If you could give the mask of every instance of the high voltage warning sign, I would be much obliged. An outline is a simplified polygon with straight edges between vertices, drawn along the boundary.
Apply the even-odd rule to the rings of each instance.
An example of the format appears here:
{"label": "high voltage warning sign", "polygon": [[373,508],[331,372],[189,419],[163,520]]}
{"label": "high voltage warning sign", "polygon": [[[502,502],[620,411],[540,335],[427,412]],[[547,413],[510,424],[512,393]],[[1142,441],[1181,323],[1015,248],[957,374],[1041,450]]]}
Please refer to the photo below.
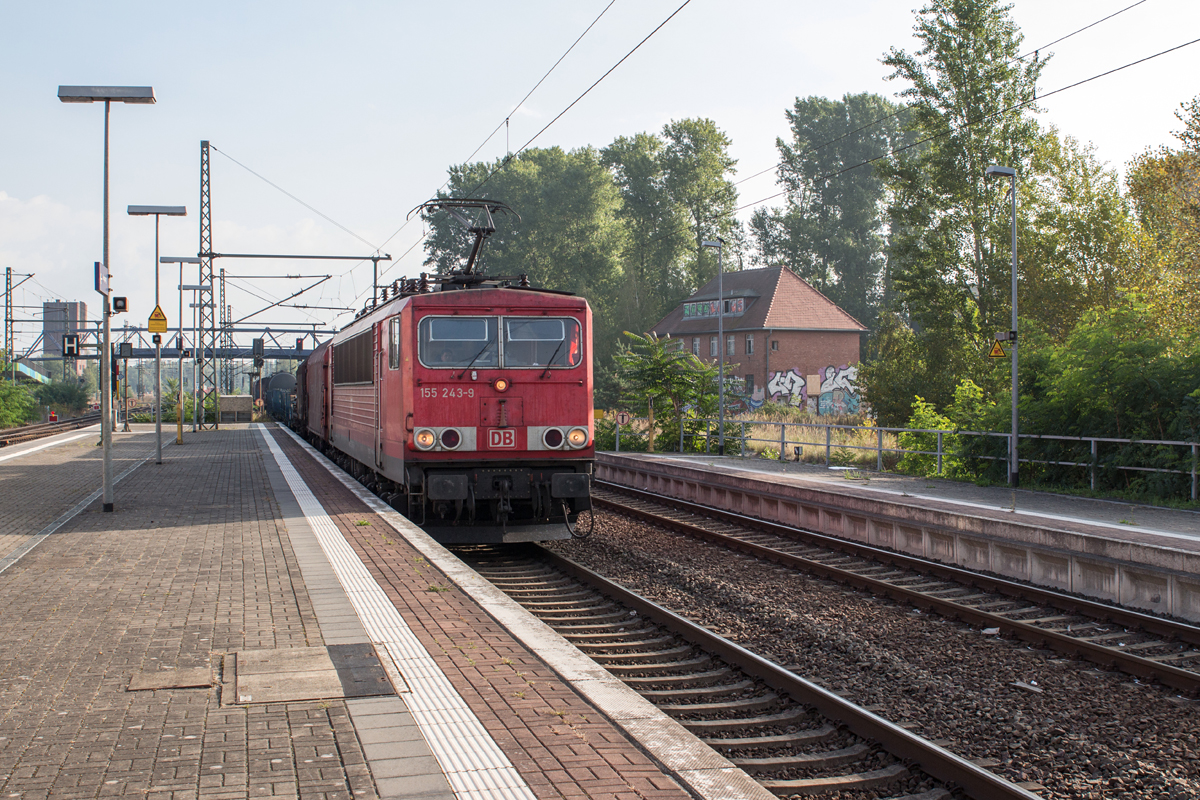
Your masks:
{"label": "high voltage warning sign", "polygon": [[149,332],[154,333],[167,333],[167,318],[160,306],[157,305],[149,318],[148,327]]}
{"label": "high voltage warning sign", "polygon": [[999,341],[995,341],[988,355],[989,358],[1004,358],[1008,356],[1003,349]]}

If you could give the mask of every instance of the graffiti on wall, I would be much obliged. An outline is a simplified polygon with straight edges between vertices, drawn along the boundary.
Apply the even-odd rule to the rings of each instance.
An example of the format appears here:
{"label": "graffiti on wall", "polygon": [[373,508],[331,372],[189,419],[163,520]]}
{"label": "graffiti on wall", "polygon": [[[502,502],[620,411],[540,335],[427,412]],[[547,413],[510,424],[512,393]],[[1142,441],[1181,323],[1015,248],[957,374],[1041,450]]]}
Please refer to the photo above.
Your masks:
{"label": "graffiti on wall", "polygon": [[821,383],[818,405],[818,415],[846,415],[858,413],[860,405],[860,397],[855,382],[858,371],[856,366],[843,365],[839,367],[830,366],[820,371]]}
{"label": "graffiti on wall", "polygon": [[823,415],[853,414],[858,412],[860,405],[859,391],[855,383],[858,372],[857,366],[842,365],[825,367],[813,379],[814,392],[818,381],[820,387],[819,396],[810,396],[808,388],[809,381],[795,368],[786,371],[772,372],[766,387],[764,400],[769,398],[771,402],[786,404],[805,409],[811,413]]}
{"label": "graffiti on wall", "polygon": [[783,403],[798,407],[806,407],[807,393],[807,386],[805,378],[795,368],[784,372],[772,372],[766,391],[770,396],[772,402]]}
{"label": "graffiti on wall", "polygon": [[755,388],[747,395],[746,390],[745,379],[729,376],[726,380],[725,403],[726,412],[734,414],[756,410],[762,407],[766,400],[764,389],[760,386]]}

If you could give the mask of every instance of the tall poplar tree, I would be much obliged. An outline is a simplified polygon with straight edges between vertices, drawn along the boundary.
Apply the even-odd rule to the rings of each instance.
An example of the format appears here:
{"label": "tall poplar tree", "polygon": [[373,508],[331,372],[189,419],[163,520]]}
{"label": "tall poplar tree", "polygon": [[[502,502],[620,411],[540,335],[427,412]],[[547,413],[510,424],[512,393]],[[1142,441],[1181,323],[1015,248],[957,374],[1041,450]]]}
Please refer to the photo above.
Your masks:
{"label": "tall poplar tree", "polygon": [[840,101],[819,97],[797,98],[793,108],[786,112],[792,134],[790,142],[776,139],[781,161],[777,181],[788,193],[785,208],[756,211],[749,225],[757,246],[756,260],[767,265],[783,264],[813,285],[858,320],[871,326],[884,295],[882,272],[885,263],[886,187],[883,174],[870,162],[903,145],[909,136],[903,128],[904,110],[878,94],[846,94]]}
{"label": "tall poplar tree", "polygon": [[1010,295],[1009,205],[1005,201],[1006,181],[985,178],[985,169],[992,164],[1014,167],[1019,179],[1028,174],[1039,128],[1034,118],[1036,82],[1048,57],[1020,57],[1023,37],[1002,0],[929,0],[917,14],[915,30],[922,47],[913,54],[892,47],[882,62],[895,70],[889,78],[909,84],[898,94],[909,106],[911,130],[921,144],[895,156],[887,166],[891,195],[888,269],[898,295],[898,307],[915,327],[928,372],[921,379],[925,398],[940,407],[951,401],[956,383],[963,377],[977,377],[980,384],[1003,383],[997,375],[990,381],[980,351],[993,331],[1009,329]]}

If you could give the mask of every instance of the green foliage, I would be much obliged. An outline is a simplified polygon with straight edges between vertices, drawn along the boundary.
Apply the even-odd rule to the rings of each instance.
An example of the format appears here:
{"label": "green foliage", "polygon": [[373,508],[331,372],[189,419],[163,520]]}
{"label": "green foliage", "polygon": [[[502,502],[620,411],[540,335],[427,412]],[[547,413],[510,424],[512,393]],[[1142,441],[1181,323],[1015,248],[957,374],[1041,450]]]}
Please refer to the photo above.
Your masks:
{"label": "green foliage", "polygon": [[756,211],[750,225],[758,248],[757,261],[767,265],[783,264],[817,288],[862,323],[872,325],[883,297],[885,183],[882,176],[872,165],[837,175],[845,166],[864,163],[906,143],[912,136],[903,129],[901,107],[876,94],[847,94],[839,101],[818,97],[798,98],[787,116],[792,132],[792,143],[776,140],[781,159],[778,182],[787,190],[786,208]]}
{"label": "green foliage", "polygon": [[617,214],[628,232],[622,256],[623,278],[616,320],[623,330],[646,331],[691,292],[691,282],[684,266],[691,245],[686,209],[672,197],[667,184],[667,174],[663,161],[665,142],[658,136],[642,132],[632,137],[620,137],[601,151],[601,162],[611,170],[622,200]]}
{"label": "green foliage", "polygon": [[89,401],[89,396],[85,387],[75,380],[56,381],[38,386],[35,393],[38,404],[49,407],[63,417],[78,416],[87,408]]}
{"label": "green foliage", "polygon": [[1185,127],[1175,133],[1182,146],[1179,150],[1166,147],[1146,152],[1134,160],[1128,167],[1129,195],[1136,211],[1141,235],[1137,242],[1140,275],[1134,284],[1154,309],[1161,329],[1189,335],[1200,333],[1200,177],[1200,100],[1200,95],[1182,106],[1176,114]]}
{"label": "green foliage", "polygon": [[908,101],[910,134],[926,143],[894,156],[884,167],[890,191],[888,270],[897,295],[893,309],[910,329],[911,336],[890,322],[883,341],[874,347],[877,359],[903,352],[917,367],[910,375],[900,375],[902,391],[890,391],[882,373],[903,368],[878,364],[859,373],[873,373],[866,399],[893,422],[918,392],[939,407],[950,403],[957,382],[966,377],[987,388],[997,379],[983,357],[993,331],[1010,328],[1010,206],[1004,202],[1007,183],[984,177],[989,164],[1009,165],[1026,177],[1039,138],[1033,102],[1036,81],[1047,59],[1019,59],[1022,37],[1001,0],[929,0],[917,14],[916,34],[922,46],[915,54],[892,48],[883,60],[908,86],[898,94]]}
{"label": "green foliage", "polygon": [[[899,445],[905,451],[897,466],[897,471],[918,476],[933,476],[938,474],[938,466],[936,452],[938,448],[938,434],[931,432],[906,432],[899,435]],[[955,427],[948,417],[937,412],[934,406],[918,395],[912,407],[912,413],[904,427],[919,429],[923,431],[952,431]],[[943,448],[948,447],[947,436],[943,435]]]}
{"label": "green foliage", "polygon": [[1093,145],[1082,145],[1071,137],[1061,138],[1053,128],[1039,138],[1033,158],[1033,173],[1021,181],[1020,202],[1024,218],[1019,228],[1019,244],[1021,280],[1019,306],[1022,316],[1033,320],[1060,342],[1088,310],[1112,308],[1119,300],[1119,288],[1135,281],[1135,235],[1131,206],[1121,194],[1118,174],[1096,160]]}
{"label": "green foliage", "polygon": [[[624,248],[625,232],[616,217],[621,200],[610,173],[601,165],[598,153],[589,146],[568,152],[556,147],[526,150],[502,167],[503,161],[452,166],[445,196],[465,196],[495,170],[487,185],[487,195],[505,201],[521,218],[496,216],[497,229],[481,252],[479,266],[489,274],[508,275],[526,274],[535,286],[570,291],[586,298],[593,309],[596,327],[594,341],[598,363],[610,357],[615,343],[614,308],[621,276],[619,255]],[[435,213],[426,220],[432,231],[426,243],[427,263],[443,275],[464,264],[475,239],[446,213]]]}
{"label": "green foliage", "polygon": [[[1020,383],[1020,424],[1022,433],[1134,440],[1132,444],[1100,443],[1096,455],[1098,488],[1125,496],[1186,497],[1190,491],[1191,450],[1187,447],[1144,444],[1145,440],[1199,441],[1200,432],[1200,337],[1178,340],[1160,336],[1152,309],[1134,297],[1126,297],[1113,309],[1088,312],[1061,344],[1036,332],[1022,340]],[[1012,398],[1008,390],[989,392],[968,381],[961,382],[943,414],[931,403],[919,399],[906,426],[944,430],[1009,431]],[[1086,487],[1090,480],[1089,468],[1062,463],[1089,465],[1093,458],[1089,442],[1056,439],[1021,439],[1021,458],[1037,463],[1021,463],[1023,484]],[[949,477],[995,482],[1006,481],[1007,442],[1005,438],[958,435],[944,434],[944,473]],[[899,469],[916,474],[930,474],[932,457],[904,456]],[[902,434],[901,446],[932,451],[937,434]],[[1157,467],[1182,473],[1176,474],[1116,469],[1121,466]]]}
{"label": "green foliage", "polygon": [[702,361],[680,346],[681,341],[668,338],[659,339],[654,333],[643,335],[627,332],[628,343],[622,343],[615,357],[621,389],[621,401],[624,407],[634,410],[635,415],[648,417],[647,446],[652,453],[655,448],[655,440],[661,429],[677,447],[680,426],[700,417],[711,408],[715,411],[716,365]]}
{"label": "green foliage", "polygon": [[717,258],[701,245],[703,241],[722,237],[727,241],[724,256],[725,268],[729,270],[740,255],[742,244],[742,230],[736,219],[737,191],[729,177],[735,170],[736,160],[729,155],[730,139],[710,119],[686,119],[669,122],[663,129],[665,144],[661,159],[665,185],[673,203],[682,208],[688,217],[692,237],[693,259],[687,267],[691,288],[699,288],[717,275]]}
{"label": "green foliage", "polygon": [[32,394],[24,385],[11,383],[8,379],[10,366],[0,350],[0,387],[0,428],[22,425],[35,420],[37,416],[36,404]]}

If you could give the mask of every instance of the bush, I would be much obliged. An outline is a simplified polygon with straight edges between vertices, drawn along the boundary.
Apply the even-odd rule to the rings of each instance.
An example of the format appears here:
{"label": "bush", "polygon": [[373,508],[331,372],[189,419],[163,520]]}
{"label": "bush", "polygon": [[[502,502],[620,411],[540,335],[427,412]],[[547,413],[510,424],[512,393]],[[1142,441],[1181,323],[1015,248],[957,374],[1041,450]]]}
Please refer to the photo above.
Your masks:
{"label": "bush", "polygon": [[76,381],[70,380],[40,385],[35,391],[35,395],[39,404],[43,406],[47,406],[64,418],[78,416],[88,407],[89,397],[86,388]]}

